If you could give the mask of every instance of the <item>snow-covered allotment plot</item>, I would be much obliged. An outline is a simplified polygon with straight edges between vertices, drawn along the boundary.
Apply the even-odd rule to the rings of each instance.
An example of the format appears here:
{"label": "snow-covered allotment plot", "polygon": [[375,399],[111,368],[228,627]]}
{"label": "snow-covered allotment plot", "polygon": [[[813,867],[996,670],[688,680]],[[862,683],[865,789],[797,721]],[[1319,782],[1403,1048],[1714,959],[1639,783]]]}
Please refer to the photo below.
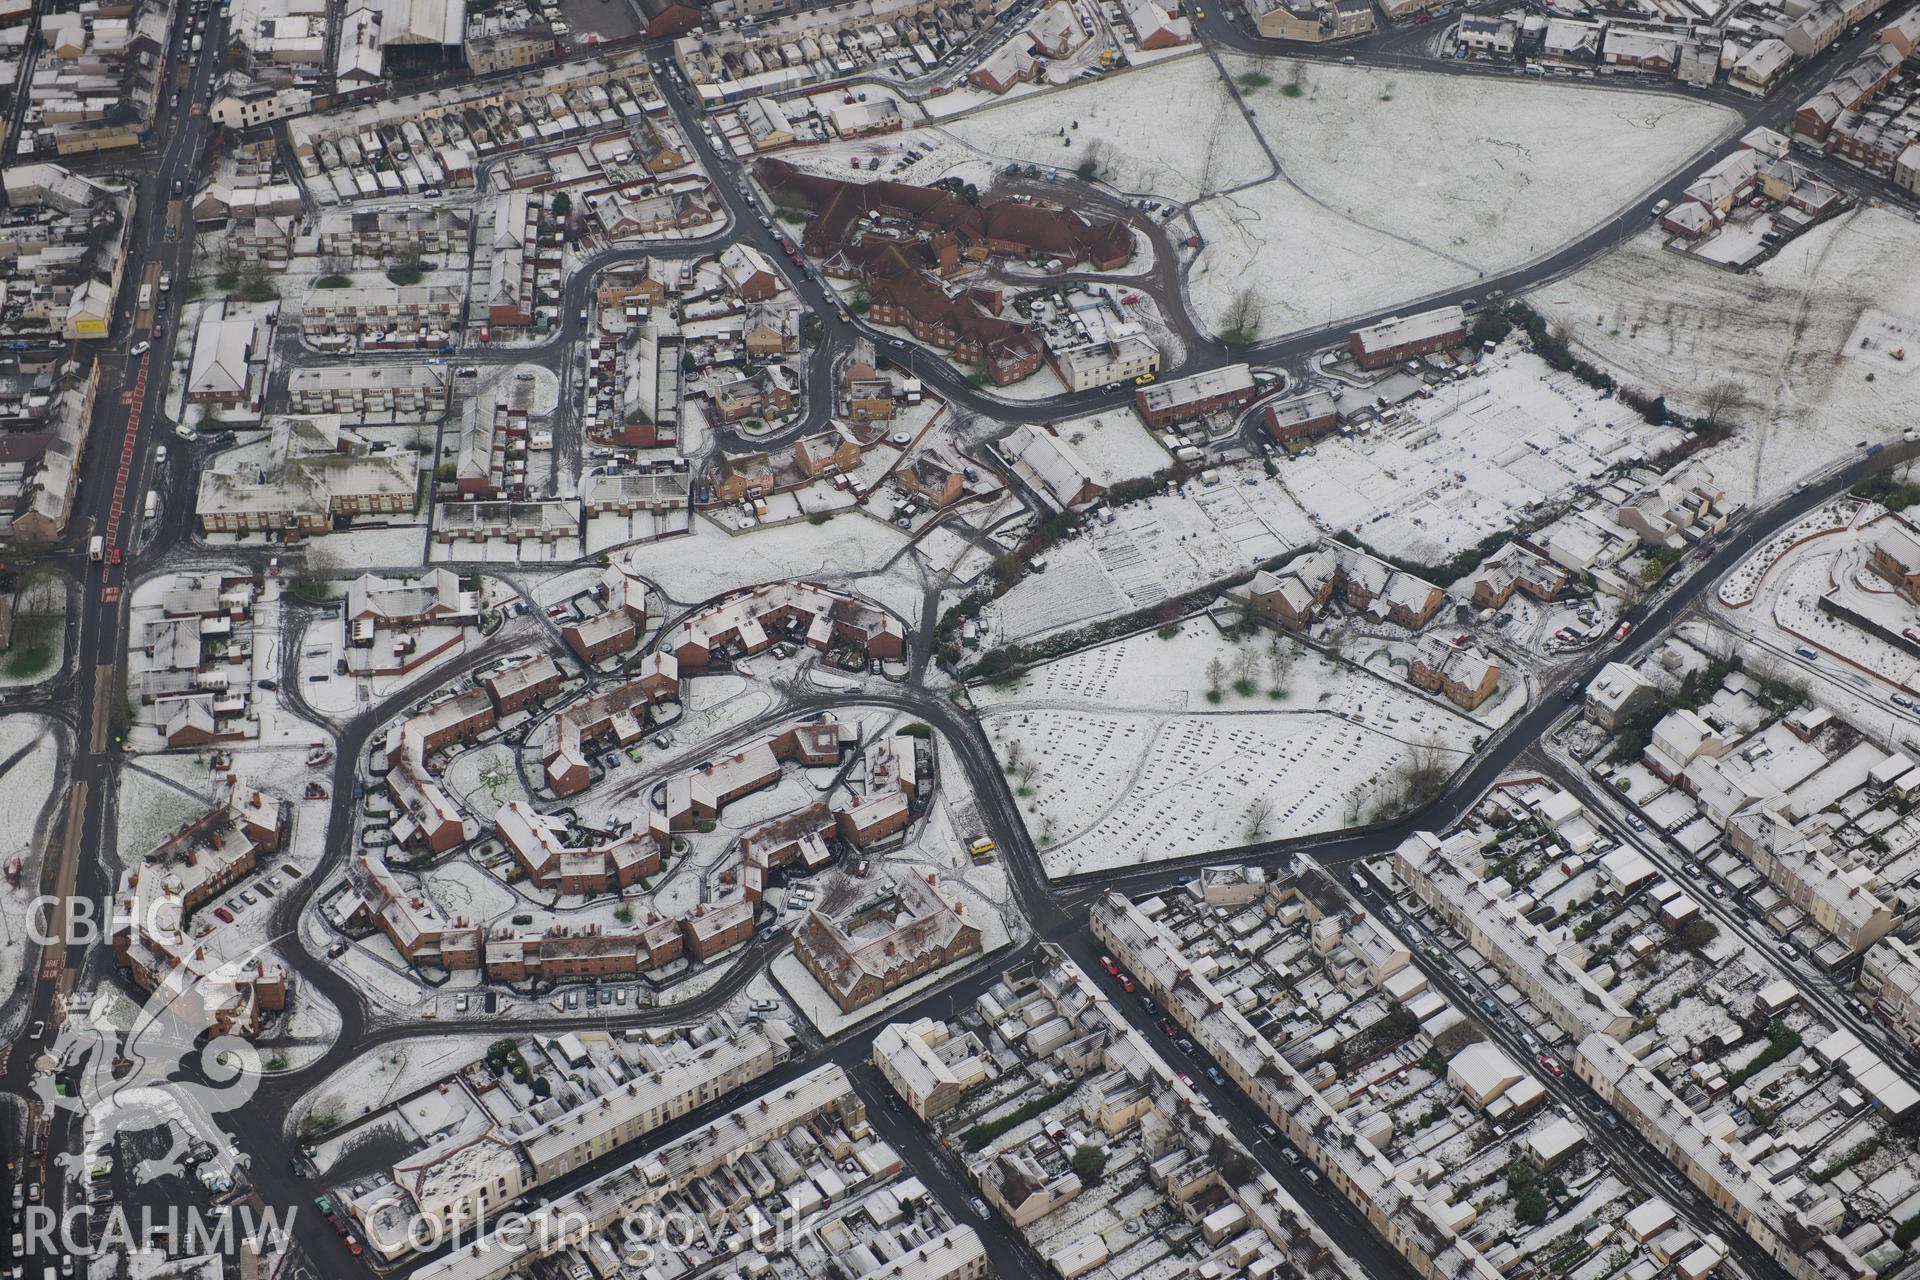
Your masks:
{"label": "snow-covered allotment plot", "polygon": [[1260,306],[1259,333],[1268,337],[1394,306],[1543,256],[1606,220],[1738,127],[1740,117],[1726,108],[1669,95],[1545,83],[1296,64],[1292,60],[1227,56],[1226,65],[1246,89],[1257,127],[1280,160],[1281,176],[1194,206],[1205,245],[1189,280],[1201,322],[1221,328],[1243,290]]}
{"label": "snow-covered allotment plot", "polygon": [[992,642],[1019,641],[1148,606],[1235,574],[1314,540],[1319,534],[1312,520],[1275,480],[1251,464],[1216,468],[1220,483],[1185,482],[1177,491],[1124,503],[1049,554],[1048,571],[1026,578],[982,616]]}
{"label": "snow-covered allotment plot", "polygon": [[[1094,149],[1100,178],[1123,191],[1162,196],[1184,202],[1270,176],[1274,170],[1209,58],[1190,57],[1072,88],[983,110],[944,126],[947,133],[987,154],[1076,170]],[[1178,127],[1168,127],[1170,110],[1177,111]]]}
{"label": "snow-covered allotment plot", "polygon": [[[1274,671],[1267,634],[1244,641],[1227,640],[1206,618],[1185,621],[1170,639],[1147,633],[1082,651],[1036,669],[1004,689],[979,686],[971,690],[990,738],[1019,795],[1022,813],[1052,878],[1206,853],[1257,839],[1291,837],[1354,824],[1397,788],[1404,765],[1428,754],[1447,772],[1459,765],[1485,727],[1403,686],[1280,638],[1285,671]],[[1208,701],[1209,666],[1217,657],[1223,668],[1219,702]],[[1246,652],[1247,695],[1232,688]]]}
{"label": "snow-covered allotment plot", "polygon": [[1662,391],[1676,408],[1698,414],[1708,391],[1726,382],[1739,387],[1741,401],[1724,414],[1738,428],[1730,440],[1704,456],[1719,483],[1736,499],[1749,502],[1783,492],[1798,479],[1853,449],[1861,438],[1884,440],[1910,425],[1920,389],[1920,343],[1900,335],[1920,332],[1920,272],[1887,267],[1920,257],[1920,226],[1891,211],[1864,208],[1817,226],[1751,273],[1737,275],[1661,250],[1656,234],[1643,235],[1576,274],[1544,286],[1531,300],[1552,320],[1566,326],[1576,344],[1630,385]]}
{"label": "snow-covered allotment plot", "polygon": [[1527,511],[1623,466],[1654,456],[1685,438],[1676,428],[1651,426],[1639,414],[1568,374],[1557,373],[1511,339],[1469,377],[1438,390],[1433,399],[1412,399],[1402,408],[1403,419],[1354,438],[1327,437],[1316,445],[1313,456],[1292,457],[1281,465],[1281,478],[1297,502],[1333,527],[1359,531],[1369,544],[1391,554],[1426,563],[1440,562],[1493,533],[1513,527]]}

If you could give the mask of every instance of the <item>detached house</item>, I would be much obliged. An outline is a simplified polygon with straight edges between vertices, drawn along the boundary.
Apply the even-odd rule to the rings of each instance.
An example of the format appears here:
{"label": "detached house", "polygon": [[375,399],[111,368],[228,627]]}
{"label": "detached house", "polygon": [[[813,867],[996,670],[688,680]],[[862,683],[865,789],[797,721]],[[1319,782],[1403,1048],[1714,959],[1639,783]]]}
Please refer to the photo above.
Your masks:
{"label": "detached house", "polygon": [[1889,513],[1873,522],[1875,534],[1868,566],[1871,571],[1891,584],[1912,603],[1920,606],[1920,531],[1899,514]]}

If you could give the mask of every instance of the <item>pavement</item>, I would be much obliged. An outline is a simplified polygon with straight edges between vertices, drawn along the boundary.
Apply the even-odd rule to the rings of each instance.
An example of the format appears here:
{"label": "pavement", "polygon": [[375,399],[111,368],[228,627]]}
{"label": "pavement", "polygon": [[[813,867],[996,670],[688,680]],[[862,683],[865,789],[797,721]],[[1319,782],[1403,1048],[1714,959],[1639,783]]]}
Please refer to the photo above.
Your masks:
{"label": "pavement", "polygon": [[[170,321],[156,334],[134,334],[126,311],[102,351],[100,407],[68,542],[51,558],[79,581],[65,670],[53,683],[0,704],[58,716],[77,739],[61,834],[42,870],[42,892],[103,901],[109,893],[127,596],[136,573],[153,572],[192,541],[192,489],[204,445],[157,472],[152,449],[170,438],[160,386],[178,337]],[[1107,887],[1132,892],[1177,881],[1205,861],[1277,862],[1303,849],[1332,864],[1378,854],[1411,829],[1452,824],[1568,710],[1561,691],[1577,691],[1602,661],[1629,658],[1684,613],[1706,585],[1771,533],[1869,472],[1913,457],[1910,445],[1853,460],[1818,483],[1748,514],[1704,550],[1690,572],[1633,616],[1633,636],[1571,665],[1530,710],[1507,725],[1432,804],[1400,821],[1324,838],[1274,842],[1048,884],[1006,782],[975,720],[921,682],[933,645],[929,627],[917,634],[910,683],[848,694],[800,693],[780,710],[784,718],[855,701],[905,710],[939,728],[948,746],[940,767],[962,770],[978,799],[984,826],[1000,848],[1028,939],[886,1016],[892,1020],[947,1011],[985,989],[1005,964],[1046,938],[1088,962],[1084,903]],[[820,324],[807,365],[805,410],[774,440],[720,437],[720,447],[761,449],[820,427],[832,409],[832,370],[861,332],[965,411],[1005,423],[1048,421],[1131,403],[1131,392],[1091,392],[1013,403],[977,387],[938,356],[846,317],[812,270],[793,266],[728,155],[717,154],[655,54],[671,111],[714,182],[729,225],[709,237],[605,251],[567,281],[558,331],[545,346],[462,350],[459,363],[538,361],[569,369],[585,328],[578,319],[596,268],[641,257],[701,255],[736,237],[767,251]],[[297,982],[338,1007],[343,1026],[332,1048],[309,1066],[268,1078],[250,1108],[228,1118],[231,1137],[253,1157],[254,1194],[275,1207],[305,1204],[320,1188],[299,1175],[285,1121],[295,1100],[335,1069],[391,1039],[471,1028],[378,1022],[359,991],[323,958],[292,945],[285,956]],[[1798,69],[1764,102],[1721,91],[1692,93],[1738,109],[1741,126],[1582,237],[1517,270],[1393,307],[1471,302],[1497,289],[1513,295],[1582,266],[1644,227],[1652,201],[1673,196],[1753,125],[1784,126],[1805,94],[1869,40],[1852,36]],[[1241,361],[1274,368],[1295,364],[1387,311],[1234,349],[1197,332],[1182,306],[1175,256],[1120,195],[1065,179],[1047,191],[1082,208],[1130,218],[1155,241],[1164,268],[1127,286],[1153,293],[1188,349],[1173,377]],[[135,262],[157,262],[186,280],[191,228],[164,225],[174,182],[191,190],[205,170],[210,129],[203,110],[164,113],[159,138],[138,160]],[[1252,37],[1212,3],[1198,29],[1210,51],[1282,52],[1306,61],[1342,60],[1468,76],[1502,73],[1425,55],[1432,30],[1398,26],[1331,49],[1302,49]],[[1216,1103],[1262,1162],[1376,1275],[1406,1277],[1410,1268],[1363,1227],[1349,1208],[1279,1157],[1240,1098],[1216,1092]],[[290,933],[316,890],[349,854],[354,770],[385,713],[371,710],[339,725],[324,863],[276,902],[273,929]],[[958,1217],[983,1231],[996,1271],[1037,1278],[1043,1270],[1016,1233],[970,1216],[966,1184],[920,1126],[895,1122],[879,1107],[875,1121]],[[80,940],[48,951],[16,1003],[20,1025],[61,1018],[65,994],[114,979],[107,948]],[[761,968],[765,948],[740,953],[726,981],[702,996],[671,1008],[607,1015],[609,1027],[694,1020],[722,1006]],[[315,1213],[296,1218],[297,1275],[357,1275],[357,1266]],[[827,1059],[848,1066],[871,1101],[883,1100],[863,1060],[870,1028],[845,1033],[780,1070],[793,1074]],[[488,1023],[502,1034],[576,1027],[581,1020],[521,1011]],[[35,1054],[17,1045],[0,1073],[0,1092],[26,1097]],[[192,62],[183,97],[197,108],[209,103],[215,58]],[[142,532],[138,500],[152,484],[166,496],[162,520]],[[403,707],[459,673],[425,675],[384,704]],[[234,546],[230,561],[260,567],[272,549]],[[1657,1175],[1646,1154],[1620,1138],[1620,1158]],[[103,561],[85,558],[88,537],[115,534]],[[76,1142],[57,1115],[50,1145],[59,1150]],[[8,1180],[50,1181],[39,1167],[13,1167]],[[507,643],[497,636],[470,656],[482,663]],[[676,1124],[704,1124],[722,1104],[713,1103]],[[205,40],[216,47],[224,19],[216,6]],[[140,361],[124,353],[143,336],[153,347]],[[131,400],[145,372],[155,389]]]}

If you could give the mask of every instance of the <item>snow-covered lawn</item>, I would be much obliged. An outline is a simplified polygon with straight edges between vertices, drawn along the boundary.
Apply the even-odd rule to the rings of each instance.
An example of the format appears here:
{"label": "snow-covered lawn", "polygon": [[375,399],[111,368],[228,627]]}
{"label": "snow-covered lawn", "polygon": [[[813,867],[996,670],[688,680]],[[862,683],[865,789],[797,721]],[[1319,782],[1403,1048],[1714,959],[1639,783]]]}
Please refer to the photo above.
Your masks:
{"label": "snow-covered lawn", "polygon": [[[1118,85],[1093,80],[1064,91],[1032,97],[981,110],[945,125],[946,132],[993,156],[1075,170],[1093,149],[1100,179],[1126,192],[1189,201],[1266,177],[1273,170],[1212,62],[1204,57],[1189,57],[1127,73]],[[1176,103],[1181,127],[1166,127]]]}
{"label": "snow-covered lawn", "polygon": [[[317,1086],[293,1108],[295,1118],[313,1117],[316,1124],[331,1119],[327,1129],[378,1109],[481,1058],[495,1035],[487,1034],[449,1034],[394,1041],[358,1058]],[[315,1150],[315,1165],[322,1174],[345,1152],[337,1144],[322,1144]],[[351,1135],[352,1142],[365,1140],[366,1132],[358,1130]]]}
{"label": "snow-covered lawn", "polygon": [[1815,228],[1751,273],[1736,275],[1660,250],[1657,235],[1645,234],[1578,273],[1544,286],[1530,300],[1554,321],[1566,326],[1575,344],[1630,385],[1663,392],[1676,408],[1699,413],[1706,392],[1723,383],[1738,384],[1743,401],[1724,415],[1737,427],[1732,439],[1701,456],[1733,498],[1747,502],[1786,491],[1795,481],[1854,451],[1859,440],[1887,440],[1913,424],[1913,406],[1920,394],[1920,342],[1909,344],[1903,334],[1920,333],[1920,274],[1884,268],[1920,256],[1920,225],[1895,212],[1864,207]]}
{"label": "snow-covered lawn", "polygon": [[[1355,824],[1396,787],[1402,764],[1430,750],[1447,770],[1458,765],[1484,727],[1400,684],[1277,637],[1226,640],[1208,619],[1195,619],[1166,640],[1151,632],[1079,652],[1039,668],[1003,689],[977,685],[972,693],[1051,878],[1193,855],[1258,839],[1294,836]],[[1222,666],[1218,700],[1208,698],[1214,660]],[[1243,673],[1251,692],[1237,694],[1231,684]],[[1285,669],[1276,671],[1269,653],[1277,644]]]}
{"label": "snow-covered lawn", "polygon": [[514,749],[509,745],[497,742],[458,755],[446,771],[445,782],[452,792],[459,797],[469,810],[488,820],[510,801],[529,799],[514,766]]}
{"label": "snow-covered lawn", "polygon": [[695,602],[748,585],[803,575],[814,577],[859,573],[879,567],[905,543],[901,531],[884,521],[850,513],[818,523],[803,522],[772,529],[729,535],[704,518],[694,520],[692,536],[664,540],[616,557],[677,600]]}
{"label": "snow-covered lawn", "polygon": [[59,813],[55,806],[55,771],[61,751],[58,730],[52,721],[38,715],[16,714],[0,717],[0,788],[4,788],[13,817],[11,838],[0,849],[0,861],[20,857],[21,867],[17,885],[0,881],[0,985],[8,993],[25,990],[24,973],[31,943],[28,921],[32,903],[40,891],[40,853],[47,848]]}
{"label": "snow-covered lawn", "polygon": [[1718,586],[1716,594],[1721,602],[1738,609],[1751,604],[1776,563],[1793,548],[1802,543],[1850,528],[1877,513],[1878,506],[1870,507],[1853,498],[1842,498],[1818,508],[1776,535],[1727,574]]}
{"label": "snow-covered lawn", "polygon": [[1069,444],[1087,465],[1091,478],[1107,488],[1125,480],[1148,476],[1171,465],[1172,457],[1129,407],[1055,423],[1054,433]]}
{"label": "snow-covered lawn", "polygon": [[14,596],[14,630],[6,653],[0,656],[0,688],[16,688],[49,679],[61,672],[64,663],[70,581],[63,575],[49,570],[28,577],[27,583]]}
{"label": "snow-covered lawn", "polygon": [[427,557],[428,528],[423,523],[359,529],[333,533],[311,540],[305,552],[304,569],[312,573],[360,573],[384,567],[418,568]]}
{"label": "snow-covered lawn", "polygon": [[[145,767],[157,761],[124,764],[120,772],[116,832],[121,866],[130,865],[158,846],[182,826],[205,815],[214,803],[210,798],[203,798],[185,785],[171,785]],[[197,765],[203,776],[206,766]]]}
{"label": "snow-covered lawn", "polygon": [[[1281,160],[1282,176],[1243,191],[1205,201],[1194,210],[1205,245],[1190,279],[1201,322],[1226,329],[1235,297],[1249,289],[1260,307],[1259,332],[1268,337],[1403,303],[1535,259],[1600,223],[1738,126],[1738,116],[1725,108],[1670,96],[1585,87],[1318,65],[1298,69],[1292,59],[1226,56],[1234,75],[1265,74],[1272,84],[1249,93],[1257,127]],[[1297,80],[1300,97],[1286,96]]]}

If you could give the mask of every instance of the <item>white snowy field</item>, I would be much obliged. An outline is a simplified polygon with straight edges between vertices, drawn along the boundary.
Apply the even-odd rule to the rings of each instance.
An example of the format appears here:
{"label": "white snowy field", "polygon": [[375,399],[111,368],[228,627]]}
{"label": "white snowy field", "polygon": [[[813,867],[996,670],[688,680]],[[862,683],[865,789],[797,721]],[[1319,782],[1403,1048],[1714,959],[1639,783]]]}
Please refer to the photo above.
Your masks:
{"label": "white snowy field", "polygon": [[799,576],[820,577],[862,573],[880,567],[905,545],[905,535],[891,524],[853,512],[816,524],[811,521],[729,535],[703,516],[694,520],[692,536],[664,540],[617,556],[675,600],[694,602],[750,584]]}
{"label": "white snowy field", "polygon": [[[1397,785],[1403,764],[1430,751],[1448,771],[1460,763],[1485,727],[1405,686],[1280,638],[1284,670],[1274,669],[1270,636],[1230,642],[1205,618],[1183,623],[1171,639],[1148,633],[1076,653],[1034,670],[1004,689],[978,685],[972,691],[983,724],[1014,789],[1049,878],[1135,865],[1353,825],[1366,818]],[[1218,701],[1208,699],[1215,658],[1222,666]],[[1236,676],[1247,679],[1249,693],[1234,691]]]}
{"label": "white snowy field", "polygon": [[1737,427],[1732,439],[1702,456],[1731,496],[1747,502],[1784,492],[1799,479],[1856,449],[1861,440],[1887,440],[1913,424],[1913,406],[1920,395],[1920,273],[1887,267],[1920,256],[1920,224],[1887,209],[1861,208],[1815,228],[1751,273],[1737,275],[1661,250],[1656,234],[1644,234],[1583,270],[1542,287],[1530,300],[1552,320],[1565,326],[1576,346],[1630,385],[1664,392],[1676,408],[1698,413],[1706,392],[1723,382],[1738,384],[1741,401],[1723,416]]}
{"label": "white snowy field", "polygon": [[[1093,148],[1100,178],[1123,191],[1187,202],[1269,176],[1273,169],[1210,59],[1190,57],[1129,72],[1120,86],[1093,80],[1075,87],[982,110],[945,125],[946,131],[970,146],[994,156],[1075,170]],[[1177,113],[1180,127],[1169,127],[1169,117]]]}
{"label": "white snowy field", "polygon": [[1272,83],[1248,94],[1258,128],[1281,160],[1281,177],[1194,207],[1205,245],[1189,280],[1200,321],[1225,329],[1236,297],[1249,288],[1259,307],[1258,332],[1268,337],[1377,310],[1511,268],[1550,252],[1611,216],[1739,126],[1739,117],[1725,108],[1666,95],[1567,85],[1324,66],[1297,68],[1292,59],[1227,56],[1226,65],[1235,76],[1265,75]]}
{"label": "white snowy field", "polygon": [[19,855],[22,865],[17,885],[0,882],[0,989],[10,992],[25,990],[25,969],[33,948],[27,924],[34,899],[40,891],[40,854],[48,845],[59,811],[53,802],[64,795],[64,786],[56,793],[56,771],[60,752],[59,731],[53,721],[39,715],[13,714],[0,718],[0,782],[15,813],[12,839],[0,851],[0,861]]}

